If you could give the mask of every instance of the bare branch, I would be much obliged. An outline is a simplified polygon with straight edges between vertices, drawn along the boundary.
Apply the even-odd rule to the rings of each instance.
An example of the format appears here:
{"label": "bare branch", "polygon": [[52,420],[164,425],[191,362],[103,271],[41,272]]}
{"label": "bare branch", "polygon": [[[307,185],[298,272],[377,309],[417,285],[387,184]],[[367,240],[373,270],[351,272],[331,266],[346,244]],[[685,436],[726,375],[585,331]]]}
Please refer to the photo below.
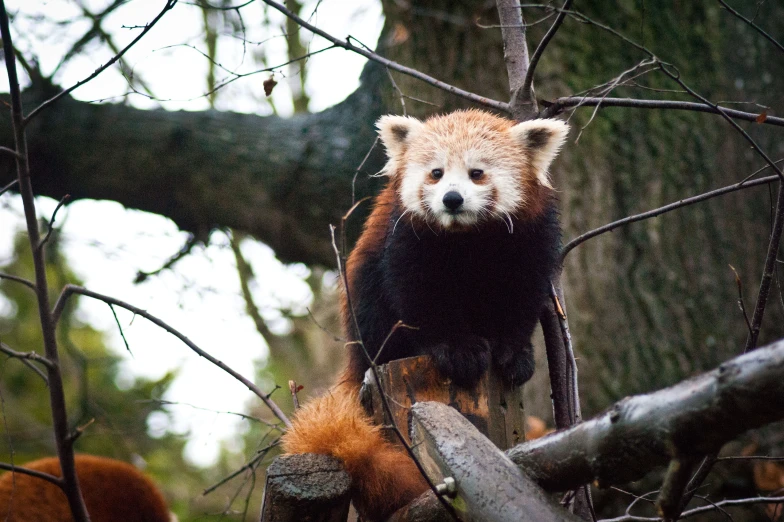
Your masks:
{"label": "bare branch", "polygon": [[146,272],[139,270],[134,280],[135,285],[145,281],[150,277],[158,274],[163,271],[172,267],[180,260],[189,254],[193,248],[199,241],[195,234],[190,234],[182,248],[165,262],[162,266],[157,269],[150,272]]}
{"label": "bare branch", "polygon": [[46,358],[51,362],[52,366],[48,368],[48,387],[54,435],[62,476],[60,485],[67,499],[74,522],[87,522],[89,519],[79,485],[75,467],[73,446],[69,436],[68,419],[54,323],[50,312],[49,297],[45,260],[43,248],[39,248],[40,240],[24,125],[25,121],[21,97],[21,91],[16,69],[16,53],[11,34],[8,16],[4,0],[0,0],[0,31],[3,46],[11,100],[11,125],[14,137],[14,148],[17,152],[16,163],[18,186],[23,205],[28,237],[34,265],[36,298]]}
{"label": "bare branch", "polygon": [[[18,183],[18,179],[15,179],[0,189],[0,196],[1,196],[12,188]],[[15,151],[14,152],[14,157],[18,157]],[[10,150],[12,149],[7,149]]]}
{"label": "bare branch", "polygon": [[743,297],[742,286],[742,282],[739,275],[734,267],[730,264],[729,266],[735,275],[735,279],[738,292],[738,304],[743,316],[745,322],[747,327],[748,333],[750,336],[752,333],[752,328],[751,323],[747,314]]}
{"label": "bare branch", "polygon": [[96,69],[91,75],[59,93],[53,97],[42,103],[32,111],[23,119],[22,124],[24,126],[41,111],[88,82],[95,78],[105,70],[121,59],[124,54],[149,32],[166,13],[173,8],[178,0],[166,0],[164,8],[149,24],[145,25],[142,31],[125,47],[111,59],[106,63]]}
{"label": "bare branch", "polygon": [[36,470],[25,468],[26,467],[17,466],[0,462],[0,469],[27,475],[47,481],[55,485],[60,488],[63,488],[63,483],[61,478]]}
{"label": "bare branch", "polygon": [[8,274],[4,273],[0,273],[0,279],[4,279],[13,281],[17,282],[26,286],[35,292],[37,292],[36,286],[33,282],[21,277]]}
{"label": "bare branch", "polygon": [[264,402],[277,418],[281,420],[287,427],[291,426],[290,420],[276,404],[252,382],[200,348],[184,335],[163,321],[150,314],[144,310],[114,298],[94,292],[78,286],[69,284],[65,286],[55,305],[52,316],[56,324],[61,315],[67,300],[72,294],[84,295],[130,311],[150,321],[176,337],[186,344],[189,348],[239,381]]}
{"label": "bare branch", "polygon": [[61,207],[70,200],[70,195],[66,194],[59,202],[54,211],[48,225],[48,229],[46,234],[37,247],[38,250],[41,250],[48,241],[54,229],[53,226],[55,222],[57,214]]}
{"label": "bare branch", "polygon": [[528,74],[529,66],[529,58],[526,40],[526,29],[519,0],[496,0],[504,46],[504,58],[506,65],[510,89],[510,107],[513,118],[519,121],[530,119],[537,110],[536,101],[531,84],[524,92],[523,87]]}
{"label": "bare branch", "polygon": [[547,490],[562,490],[574,488],[597,479],[601,486],[625,483],[640,478],[654,467],[664,464],[673,458],[696,457],[716,451],[726,442],[746,431],[784,418],[784,339],[752,352],[736,357],[710,372],[654,393],[629,397],[619,402],[602,414],[570,429],[519,445],[507,452],[510,458]]}
{"label": "bare branch", "polygon": [[719,3],[729,12],[749,25],[769,41],[781,51],[784,52],[784,46],[776,40],[770,35],[757,25],[751,20],[745,17],[731,7],[723,0],[718,0]]}
{"label": "bare branch", "polygon": [[209,494],[221,486],[239,475],[246,470],[254,470],[258,466],[260,462],[267,454],[271,450],[279,445],[280,440],[278,437],[274,442],[263,448],[257,451],[256,455],[246,464],[228,475],[213,485],[203,490],[202,495],[205,496]]}
{"label": "bare branch", "polygon": [[30,362],[31,361],[39,362],[48,367],[52,366],[50,361],[44,357],[34,352],[19,352],[12,349],[4,343],[0,342],[0,352],[4,353],[12,358],[18,359],[26,366],[33,371],[48,385],[48,378],[44,372]]}
{"label": "bare branch", "polygon": [[418,79],[435,87],[483,106],[502,112],[510,112],[509,104],[483,97],[458,88],[436,79],[419,71],[399,64],[364,48],[353,44],[347,40],[340,40],[309,23],[282,5],[272,0],[261,0],[266,4],[293,20],[300,26],[332,43],[336,46],[359,54],[370,60],[377,62],[388,68]]}
{"label": "bare branch", "polygon": [[745,181],[675,202],[652,210],[626,217],[585,233],[571,240],[563,247],[561,255],[563,260],[569,252],[577,246],[590,239],[624,225],[661,215],[672,210],[684,207],[722,195],[747,188],[778,181],[779,176],[770,176],[746,182]]}
{"label": "bare branch", "polygon": [[534,72],[543,53],[550,41],[554,37],[564,20],[573,0],[566,0],[564,3],[555,20],[542,39],[531,57],[525,77],[521,88],[521,92],[530,94],[532,88]]}
{"label": "bare branch", "polygon": [[[4,154],[9,155],[15,159],[19,157],[18,152],[13,149],[7,147],[1,146],[0,147],[0,153]],[[0,189],[0,195],[10,188],[14,184],[10,184],[2,189]]]}
{"label": "bare branch", "polygon": [[[736,499],[719,501],[707,506],[703,506],[686,511],[681,514],[680,519],[687,518],[708,512],[717,510],[720,508],[732,506],[739,506],[759,504],[779,504],[784,503],[784,496],[774,496],[770,497],[755,497],[743,499]],[[661,522],[663,519],[656,517],[647,517],[627,515],[610,519],[603,519],[598,522]]]}
{"label": "bare branch", "polygon": [[[644,109],[660,109],[681,110],[719,114],[723,113],[733,118],[751,122],[757,122],[761,115],[722,107],[718,110],[708,105],[692,102],[669,100],[655,100],[624,98],[571,96],[557,99],[553,102],[542,102],[547,107],[539,113],[539,117],[548,118],[559,114],[568,108],[591,107],[599,106],[604,107],[626,107]],[[784,118],[767,116],[763,123],[778,126],[784,126]]]}

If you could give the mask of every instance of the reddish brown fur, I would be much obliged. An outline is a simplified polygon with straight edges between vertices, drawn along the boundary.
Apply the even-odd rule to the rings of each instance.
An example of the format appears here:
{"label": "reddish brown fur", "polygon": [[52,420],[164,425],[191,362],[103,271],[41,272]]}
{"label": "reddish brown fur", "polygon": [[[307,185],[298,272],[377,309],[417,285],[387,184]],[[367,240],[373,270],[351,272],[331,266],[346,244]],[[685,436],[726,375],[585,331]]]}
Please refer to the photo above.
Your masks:
{"label": "reddish brown fur", "polygon": [[[339,386],[330,393],[305,405],[296,415],[293,428],[283,436],[283,447],[289,453],[315,453],[332,455],[342,460],[353,480],[355,505],[366,518],[382,520],[426,490],[426,484],[412,460],[400,449],[387,442],[361,408],[356,394],[368,364],[361,351],[352,344],[349,365]],[[515,123],[480,111],[461,111],[450,115],[434,117],[423,124],[433,131],[426,139],[435,140],[451,149],[451,154],[458,154],[480,134],[495,145],[487,148],[487,163],[498,162],[519,170],[520,204],[509,212],[518,223],[543,222],[545,227],[550,226],[546,216],[553,214],[553,192],[546,178],[538,178],[533,164],[537,158],[519,139],[512,139],[508,132]],[[356,317],[349,308],[348,296],[357,301],[351,303],[357,312],[374,298],[372,288],[359,297],[361,288],[355,288],[364,268],[377,265],[394,228],[392,216],[400,216],[405,206],[400,198],[407,159],[414,156],[421,160],[430,153],[426,142],[405,140],[411,121],[403,118],[387,128],[387,137],[380,123],[381,135],[390,157],[384,172],[390,181],[376,198],[373,209],[364,226],[363,232],[346,263],[347,292],[343,292],[341,299],[343,326],[349,340],[360,338],[354,323]],[[414,235],[427,231],[433,234],[437,224],[425,222],[423,216],[407,213],[401,226],[412,229]],[[488,224],[482,223],[476,226],[455,226],[449,232],[457,233],[478,230]],[[554,248],[558,238],[557,228],[543,234],[550,234],[545,248]],[[424,185],[435,181],[426,177],[418,190],[420,202],[424,197]],[[498,187],[493,183],[492,199],[497,204],[500,193]],[[530,333],[521,341],[529,342]],[[480,180],[478,184],[486,184],[489,180]]]}
{"label": "reddish brown fur", "polygon": [[[86,455],[77,455],[75,459],[78,478],[87,509],[92,522],[170,522],[170,514],[162,494],[151,480],[130,464],[108,458]],[[18,473],[5,472],[0,478],[0,519],[9,522],[73,522],[65,495],[57,486],[41,479]],[[56,476],[61,476],[59,461],[53,457],[36,460],[22,466]]]}
{"label": "reddish brown fur", "polygon": [[298,411],[293,421],[293,426],[284,436],[282,441],[284,450],[288,453],[313,453],[330,455],[342,460],[347,471],[352,478],[354,491],[353,497],[354,505],[363,515],[376,519],[383,519],[418,496],[427,489],[427,485],[411,459],[402,449],[387,442],[376,425],[365,415],[359,403],[356,386],[342,383],[324,396],[309,402]]}

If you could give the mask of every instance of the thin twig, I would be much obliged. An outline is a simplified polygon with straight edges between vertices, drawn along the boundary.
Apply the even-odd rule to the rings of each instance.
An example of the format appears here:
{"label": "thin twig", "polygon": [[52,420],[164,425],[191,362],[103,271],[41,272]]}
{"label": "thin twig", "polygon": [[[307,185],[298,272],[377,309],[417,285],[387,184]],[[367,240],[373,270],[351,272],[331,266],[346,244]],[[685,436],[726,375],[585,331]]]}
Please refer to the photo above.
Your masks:
{"label": "thin twig", "polygon": [[404,328],[413,330],[417,330],[420,328],[407,325],[400,320],[398,320],[389,332],[382,343],[378,351],[373,359],[373,363],[376,364],[384,349],[395,332],[400,328]]}
{"label": "thin twig", "polygon": [[12,188],[18,183],[18,179],[15,179],[0,189],[0,196],[1,196]]}
{"label": "thin twig", "polygon": [[190,253],[198,241],[195,234],[189,234],[188,238],[183,246],[161,266],[157,269],[150,272],[138,271],[134,280],[135,285],[143,282],[150,277],[158,274],[163,271],[172,267],[179,261]]}
{"label": "thin twig", "polygon": [[684,207],[735,191],[760,185],[774,182],[778,180],[778,176],[769,176],[755,180],[746,182],[742,182],[704,193],[693,197],[683,199],[655,209],[621,219],[602,226],[583,234],[571,240],[563,247],[561,255],[562,261],[569,252],[577,246],[592,238],[622,226],[628,224],[658,216],[670,211]]}
{"label": "thin twig", "polygon": [[194,409],[218,414],[222,414],[236,416],[246,420],[258,422],[274,429],[279,429],[279,424],[271,423],[262,419],[238,412],[220,410],[216,410],[211,408],[207,408],[188,403],[176,401],[172,401],[161,399],[148,399],[137,401],[139,403],[152,403],[161,405],[184,406]]}
{"label": "thin twig", "polygon": [[729,266],[735,275],[735,279],[738,292],[738,304],[744,318],[747,328],[749,336],[752,334],[752,328],[751,323],[747,314],[743,297],[742,288],[742,282],[735,268],[730,264]]}
{"label": "thin twig", "polygon": [[281,420],[287,427],[291,427],[291,422],[282,410],[263,392],[252,382],[225,364],[197,346],[187,337],[160,319],[139,308],[117,299],[85,289],[85,288],[70,284],[65,286],[55,305],[52,314],[55,323],[58,321],[67,300],[73,294],[84,295],[128,310],[148,320],[178,338],[192,350],[239,381],[264,402],[277,418]]}
{"label": "thin twig", "polygon": [[245,465],[230,474],[211,486],[202,491],[202,495],[205,496],[217,489],[222,485],[236,477],[246,470],[254,469],[258,462],[262,460],[270,450],[279,445],[279,438],[266,447],[259,450],[255,456]]}
{"label": "thin twig", "polygon": [[42,103],[27,115],[22,122],[23,127],[40,112],[62,98],[93,79],[115,63],[132,47],[151,30],[166,13],[173,8],[178,0],[166,0],[165,6],[162,10],[151,22],[144,26],[139,35],[135,38],[117,54],[106,63],[97,68],[91,75],[68,88]]}
{"label": "thin twig", "polygon": [[19,466],[12,465],[0,462],[0,469],[13,472],[27,475],[47,481],[61,488],[64,486],[61,478],[44,472]]}
{"label": "thin twig", "polygon": [[46,384],[48,387],[48,377],[41,369],[34,365],[31,361],[39,362],[47,367],[51,366],[51,362],[44,357],[34,352],[19,352],[12,349],[4,343],[0,342],[0,352],[4,353],[10,357],[20,360],[20,362],[36,373]]}
{"label": "thin twig", "polygon": [[521,90],[522,93],[530,93],[533,82],[534,72],[543,53],[552,38],[554,37],[564,20],[573,0],[566,0],[564,3],[555,20],[542,39],[532,55],[530,61]]}
{"label": "thin twig", "polygon": [[117,325],[121,336],[127,351],[133,358],[133,354],[131,350],[128,342],[126,338],[121,324],[114,308],[113,304],[109,303],[108,305],[110,308],[113,315],[115,321]]}
{"label": "thin twig", "polygon": [[55,209],[49,222],[47,232],[45,236],[38,245],[37,248],[38,250],[42,249],[49,239],[54,229],[54,225],[56,218],[56,216],[61,207],[70,200],[70,195],[66,194],[59,202]]}
{"label": "thin twig", "polygon": [[[0,147],[0,154],[4,154],[9,155],[14,158],[19,158],[19,155],[16,150],[7,147],[1,146]],[[8,186],[0,191],[0,195],[8,188],[14,184],[12,181],[11,185]]]}
{"label": "thin twig", "polygon": [[716,461],[735,460],[761,460],[780,461],[784,461],[784,457],[763,456],[759,455],[754,455],[752,456],[734,456],[718,457]]}
{"label": "thin twig", "polygon": [[[542,118],[551,118],[561,113],[564,109],[580,107],[625,107],[643,109],[657,109],[680,110],[718,114],[723,113],[732,118],[752,122],[758,122],[760,114],[721,107],[721,111],[700,103],[671,100],[657,100],[624,98],[576,96],[557,98],[554,102],[541,102],[545,107],[538,116]],[[762,123],[777,126],[784,126],[784,118],[768,116]]]}
{"label": "thin twig", "polygon": [[483,106],[503,112],[510,112],[509,104],[483,97],[448,84],[414,69],[401,65],[362,47],[354,45],[347,40],[341,40],[311,24],[284,6],[272,0],[261,0],[266,4],[293,20],[300,26],[334,44],[334,45],[361,55],[368,59],[379,63],[390,69],[397,71],[425,82],[435,87]]}
{"label": "thin twig", "polygon": [[770,35],[757,25],[751,20],[745,17],[731,7],[723,0],[718,0],[719,3],[728,11],[735,16],[749,25],[753,28],[765,38],[769,41],[781,51],[784,52],[784,45],[783,45],[777,41]]}
{"label": "thin twig", "polygon": [[[713,503],[712,505],[699,507],[683,512],[680,516],[681,519],[694,516],[728,506],[738,506],[759,504],[763,503],[772,504],[779,504],[784,503],[784,496],[775,496],[773,497],[756,497],[750,498],[725,500]],[[664,519],[657,517],[646,517],[630,515],[623,516],[609,519],[603,519],[598,522],[660,522]]]}
{"label": "thin twig", "polygon": [[36,286],[33,282],[21,277],[9,274],[4,273],[0,273],[0,279],[4,279],[12,281],[17,282],[26,286],[35,292],[37,292]]}

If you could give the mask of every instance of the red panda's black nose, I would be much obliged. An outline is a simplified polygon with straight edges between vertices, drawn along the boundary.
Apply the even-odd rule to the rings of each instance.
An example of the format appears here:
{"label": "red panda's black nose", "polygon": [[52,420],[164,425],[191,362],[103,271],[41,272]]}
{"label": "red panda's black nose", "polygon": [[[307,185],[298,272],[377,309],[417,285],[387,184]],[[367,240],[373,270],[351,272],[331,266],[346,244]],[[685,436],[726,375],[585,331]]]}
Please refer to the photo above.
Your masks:
{"label": "red panda's black nose", "polygon": [[456,191],[449,191],[444,195],[443,200],[443,204],[450,210],[456,210],[463,204],[464,200],[462,196]]}

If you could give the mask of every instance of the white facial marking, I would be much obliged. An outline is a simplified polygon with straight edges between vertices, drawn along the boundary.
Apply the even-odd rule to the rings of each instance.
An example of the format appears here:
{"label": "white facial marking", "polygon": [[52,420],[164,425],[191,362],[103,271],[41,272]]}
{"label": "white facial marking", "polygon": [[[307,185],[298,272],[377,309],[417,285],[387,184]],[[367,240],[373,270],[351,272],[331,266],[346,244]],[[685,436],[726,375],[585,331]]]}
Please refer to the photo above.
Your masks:
{"label": "white facial marking", "polygon": [[[567,124],[554,120],[536,120],[507,127],[496,117],[476,111],[460,111],[423,122],[410,118],[395,116],[383,117],[379,122],[380,135],[390,157],[382,173],[388,175],[400,175],[399,195],[405,213],[423,218],[429,225],[439,224],[443,229],[461,229],[487,221],[503,221],[511,233],[514,227],[513,216],[526,205],[529,196],[527,192],[532,183],[552,189],[547,172],[568,131]],[[444,196],[454,190],[462,199],[460,206],[451,209],[444,204]],[[470,172],[475,169],[483,171],[481,178],[472,179]],[[438,177],[430,175],[435,168],[441,170]]]}

